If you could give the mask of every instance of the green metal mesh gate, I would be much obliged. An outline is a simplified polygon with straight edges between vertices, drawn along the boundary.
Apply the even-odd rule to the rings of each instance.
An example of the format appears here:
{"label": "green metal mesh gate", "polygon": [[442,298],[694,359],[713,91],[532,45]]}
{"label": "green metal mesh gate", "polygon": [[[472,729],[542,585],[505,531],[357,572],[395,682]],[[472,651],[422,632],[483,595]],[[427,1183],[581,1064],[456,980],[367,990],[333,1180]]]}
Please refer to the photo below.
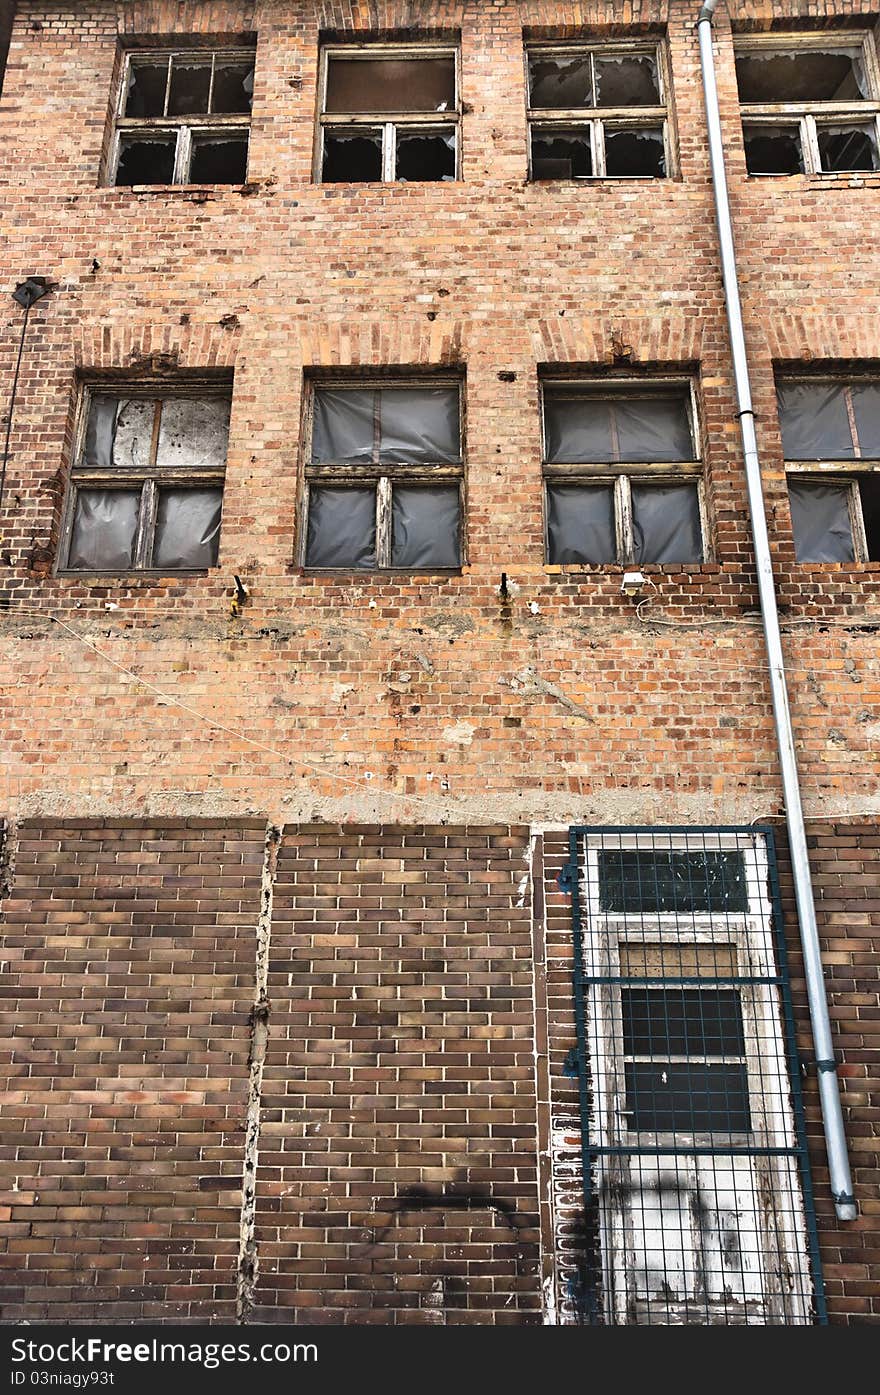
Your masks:
{"label": "green metal mesh gate", "polygon": [[570,862],[562,881],[572,895],[575,995],[584,1213],[584,1253],[576,1297],[581,1319],[588,1324],[798,1325],[826,1321],[779,899],[772,830],[735,827],[699,828],[571,828]]}

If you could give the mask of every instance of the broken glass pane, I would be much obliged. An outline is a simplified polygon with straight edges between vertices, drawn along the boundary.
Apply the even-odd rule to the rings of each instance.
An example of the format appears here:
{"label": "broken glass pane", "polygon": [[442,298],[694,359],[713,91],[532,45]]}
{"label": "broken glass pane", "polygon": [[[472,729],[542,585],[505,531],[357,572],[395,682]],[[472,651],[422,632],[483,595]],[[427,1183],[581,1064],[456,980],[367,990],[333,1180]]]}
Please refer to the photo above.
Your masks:
{"label": "broken glass pane", "polygon": [[787,382],[783,380],[777,383],[778,408],[784,455],[787,460],[852,459],[855,452],[847,408],[844,383],[818,380],[814,382]]}
{"label": "broken glass pane", "polygon": [[736,70],[740,102],[756,104],[801,103],[824,101],[855,101],[869,97],[861,47],[854,46],[850,48],[772,49],[739,52],[736,57]]}
{"label": "broken glass pane", "polygon": [[147,140],[133,136],[122,136],[120,144],[120,155],[115,182],[117,186],[169,184],[173,181],[176,147],[176,135]]}
{"label": "broken glass pane", "polygon": [[396,179],[402,182],[417,181],[422,182],[455,180],[455,134],[419,133],[398,131],[396,150]]}
{"label": "broken glass pane", "polygon": [[312,462],[367,463],[374,459],[374,443],[376,427],[377,395],[375,389],[320,389],[314,393],[314,415],[312,439]]}
{"label": "broken glass pane", "polygon": [[880,459],[880,382],[856,382],[851,385],[851,396],[862,458]]}
{"label": "broken glass pane", "polygon": [[567,131],[555,132],[532,130],[532,180],[566,179],[589,177],[593,173],[590,135],[588,129],[581,132]]}
{"label": "broken glass pane", "polygon": [[141,496],[140,491],[124,490],[80,489],[77,493],[75,513],[67,564],[68,568],[88,570],[128,570],[133,564]]}
{"label": "broken glass pane", "polygon": [[248,135],[224,136],[210,136],[200,135],[193,138],[189,182],[211,184],[243,184],[247,176]]}
{"label": "broken glass pane", "polygon": [[592,463],[672,461],[692,460],[696,458],[690,428],[687,400],[684,394],[676,396],[634,396],[618,399],[603,398],[586,394],[579,396],[569,391],[547,390],[544,399],[546,459],[551,462]]}
{"label": "broken glass pane", "polygon": [[230,403],[228,398],[167,398],[163,400],[158,443],[157,464],[159,468],[182,467],[193,469],[221,469],[225,463],[229,428]]}
{"label": "broken glass pane", "polygon": [[457,568],[460,564],[459,537],[459,486],[444,486],[432,487],[395,485],[393,489],[392,524],[392,566],[413,569]]}
{"label": "broken glass pane", "polygon": [[322,177],[323,182],[337,182],[348,183],[381,181],[382,175],[382,137],[380,132],[366,132],[345,135],[325,132]]}
{"label": "broken glass pane", "polygon": [[845,124],[841,125],[820,125],[817,130],[821,170],[828,172],[871,171],[880,168],[874,129],[866,125]]}
{"label": "broken glass pane", "polygon": [[460,413],[458,388],[428,388],[380,389],[380,419],[381,423],[380,460],[384,463],[457,463],[460,459]]}
{"label": "broken glass pane", "polygon": [[312,486],[310,490],[306,561],[308,567],[331,568],[372,569],[376,567],[375,537],[375,488],[340,488]]}
{"label": "broken glass pane", "polygon": [[849,509],[851,487],[846,483],[832,484],[796,480],[790,477],[788,484],[796,557],[799,562],[850,562],[855,559]]}
{"label": "broken glass pane", "polygon": [[650,54],[604,55],[595,54],[596,107],[617,107],[656,106],[661,105],[656,57]]}
{"label": "broken glass pane", "polygon": [[222,62],[218,59],[215,64],[211,109],[214,114],[246,113],[251,112],[254,81],[254,61]]}
{"label": "broken glass pane", "polygon": [[143,62],[132,60],[129,71],[128,88],[124,112],[125,117],[139,117],[148,118],[161,117],[166,113],[164,108],[168,73],[168,59],[155,62]]}
{"label": "broken glass pane", "polygon": [[599,895],[600,909],[622,914],[748,912],[748,894],[743,854],[738,851],[607,848],[598,852]]}
{"label": "broken glass pane", "polygon": [[804,172],[804,165],[799,124],[775,126],[743,123],[743,133],[747,170],[750,175],[790,175]]}
{"label": "broken glass pane", "polygon": [[633,483],[631,488],[633,521],[634,561],[645,564],[701,562],[703,558],[702,535],[697,484],[667,484]]}
{"label": "broken glass pane", "polygon": [[582,54],[570,57],[553,57],[534,55],[529,58],[530,106],[534,109],[593,107],[591,67],[589,54]]}
{"label": "broken glass pane", "polygon": [[548,561],[552,564],[598,564],[614,562],[616,558],[613,488],[610,484],[547,484]]}
{"label": "broken glass pane", "polygon": [[172,62],[168,115],[177,115],[207,114],[211,79],[211,61],[186,60],[174,55]]}
{"label": "broken glass pane", "polygon": [[629,1126],[633,1131],[701,1133],[718,1132],[724,1133],[747,1132],[751,1129],[747,1070],[744,1064],[719,1065],[715,1064],[645,1062],[627,1062],[625,1066],[626,1088],[626,1111],[629,1116]]}
{"label": "broken glass pane", "polygon": [[613,128],[605,127],[605,152],[606,174],[611,177],[666,177],[666,165],[662,128]]}
{"label": "broken glass pane", "polygon": [[859,476],[858,484],[867,548],[867,557],[869,561],[880,561],[880,472]]}
{"label": "broken glass pane", "polygon": [[216,566],[218,552],[222,499],[222,488],[198,488],[162,489],[159,494],[152,561],[153,567],[172,569],[190,568],[201,569]]}
{"label": "broken glass pane", "polygon": [[456,110],[455,59],[449,56],[420,59],[361,59],[334,57],[329,58],[325,112],[334,114],[389,115],[394,113],[449,111]]}
{"label": "broken glass pane", "polygon": [[621,988],[621,1002],[624,1050],[628,1055],[691,1056],[739,1056],[744,1054],[745,1046],[739,995],[733,988]]}
{"label": "broken glass pane", "polygon": [[149,466],[155,408],[154,401],[143,399],[123,399],[102,395],[94,395],[90,402],[83,461],[87,465],[102,469],[145,469]]}

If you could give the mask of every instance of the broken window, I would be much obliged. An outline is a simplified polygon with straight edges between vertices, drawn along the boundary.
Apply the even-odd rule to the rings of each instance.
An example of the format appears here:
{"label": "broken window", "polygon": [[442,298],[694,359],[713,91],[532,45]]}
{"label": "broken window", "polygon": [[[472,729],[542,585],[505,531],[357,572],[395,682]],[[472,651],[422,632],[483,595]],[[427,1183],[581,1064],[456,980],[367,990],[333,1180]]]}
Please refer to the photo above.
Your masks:
{"label": "broken window", "polygon": [[669,174],[667,115],[662,47],[654,43],[633,43],[574,49],[570,47],[533,48],[527,53],[530,139],[530,177],[533,181],[600,177],[659,178]]}
{"label": "broken window", "polygon": [[804,562],[857,562],[880,561],[880,380],[780,379],[776,386],[797,561]]}
{"label": "broken window", "polygon": [[750,175],[819,174],[865,172],[880,169],[880,94],[870,36],[850,33],[836,35],[791,35],[781,42],[778,36],[742,39],[737,43],[736,66],[747,168]]}
{"label": "broken window", "polygon": [[59,558],[60,569],[92,572],[205,570],[217,564],[230,406],[229,396],[207,388],[202,392],[150,394],[140,385],[111,393],[95,388],[86,391],[79,445],[71,473]]}
{"label": "broken window", "polygon": [[580,1121],[587,1233],[582,1296],[589,1321],[611,1324],[735,1325],[809,1323],[813,1298],[799,1164],[804,1129],[802,1110],[793,1106],[782,1014],[781,936],[774,923],[765,840],[749,831],[704,831],[572,830],[578,837],[578,948],[575,967],[583,1013],[583,1101]]}
{"label": "broken window", "polygon": [[546,553],[549,563],[580,565],[702,562],[705,556],[702,483],[692,396],[688,385],[644,383],[596,387],[581,383],[545,383],[543,395],[544,437],[544,471],[546,491]]}
{"label": "broken window", "polygon": [[203,183],[238,184],[246,182],[250,117],[253,89],[255,56],[253,49],[210,50],[132,51],[125,56],[108,182],[120,186]]}
{"label": "broken window", "polygon": [[318,179],[323,183],[398,182],[436,182],[456,180],[458,171],[459,114],[456,50],[428,44],[416,48],[375,46],[368,49],[325,48],[322,66],[322,99],[317,163]]}
{"label": "broken window", "polygon": [[434,381],[405,384],[315,386],[312,398],[311,444],[305,474],[300,553],[301,564],[314,569],[438,571],[459,569],[462,555],[461,531],[463,472],[459,383]]}

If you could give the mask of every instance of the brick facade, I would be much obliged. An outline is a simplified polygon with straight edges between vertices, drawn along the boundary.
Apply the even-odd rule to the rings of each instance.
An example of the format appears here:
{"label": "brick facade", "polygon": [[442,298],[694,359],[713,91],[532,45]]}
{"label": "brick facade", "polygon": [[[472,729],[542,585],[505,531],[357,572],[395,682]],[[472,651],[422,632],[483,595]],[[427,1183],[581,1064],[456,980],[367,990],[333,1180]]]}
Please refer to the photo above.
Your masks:
{"label": "brick facade", "polygon": [[[523,860],[541,830],[575,823],[745,824],[777,816],[781,802],[720,275],[692,0],[615,5],[597,0],[390,0],[86,2],[18,5],[0,106],[4,153],[0,384],[11,385],[23,314],[7,295],[25,275],[47,275],[54,289],[31,311],[11,432],[0,544],[0,641],[4,673],[0,816],[9,824],[6,917],[11,975],[26,969],[9,1074],[25,1137],[9,1158],[11,1316],[356,1321],[534,1322],[556,1307],[548,1140],[571,1029],[564,904],[548,879],[549,943]],[[829,1301],[836,1321],[876,1318],[876,940],[880,750],[880,563],[796,563],[772,377],[776,367],[878,368],[879,176],[746,179],[730,30],[877,26],[876,8],[811,0],[750,0],[718,8],[715,48],[771,542],[861,1218],[840,1230],[830,1214],[810,1074],[807,1088]],[[304,419],[312,376],[444,371],[464,382],[467,559],[460,575],[313,575],[295,565]],[[539,377],[548,372],[692,375],[699,407],[709,518],[709,561],[651,568],[647,603],[621,595],[621,567],[549,567],[543,553]],[[100,577],[55,574],[81,382],[176,381],[198,374],[234,380],[219,565],[201,575]],[[325,37],[439,36],[461,45],[462,179],[444,184],[323,185],[312,182],[319,45]],[[674,178],[649,182],[528,183],[522,42],[583,34],[658,34],[669,47]],[[103,186],[121,47],[177,35],[229,41],[257,35],[248,184],[120,189]],[[256,1115],[261,1129],[252,1222],[242,1223],[241,1175]],[[264,1060],[252,1060],[263,971],[270,1010]],[[172,1031],[178,975],[189,1026]],[[124,1053],[105,1061],[102,1042],[126,1030]],[[268,873],[265,829],[285,829]],[[235,575],[248,591],[234,611]]]}

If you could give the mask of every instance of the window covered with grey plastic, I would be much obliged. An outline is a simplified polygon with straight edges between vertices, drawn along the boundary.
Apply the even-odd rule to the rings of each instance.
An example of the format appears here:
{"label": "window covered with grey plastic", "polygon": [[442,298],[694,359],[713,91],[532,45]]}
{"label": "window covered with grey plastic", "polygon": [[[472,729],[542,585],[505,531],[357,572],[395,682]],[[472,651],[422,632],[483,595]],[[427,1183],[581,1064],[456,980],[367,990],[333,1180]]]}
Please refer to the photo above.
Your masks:
{"label": "window covered with grey plastic", "polygon": [[217,564],[230,406],[229,398],[212,393],[149,397],[140,384],[136,391],[117,393],[97,391],[87,395],[80,447],[72,464],[59,556],[62,569],[104,572],[139,570],[203,570]]}

